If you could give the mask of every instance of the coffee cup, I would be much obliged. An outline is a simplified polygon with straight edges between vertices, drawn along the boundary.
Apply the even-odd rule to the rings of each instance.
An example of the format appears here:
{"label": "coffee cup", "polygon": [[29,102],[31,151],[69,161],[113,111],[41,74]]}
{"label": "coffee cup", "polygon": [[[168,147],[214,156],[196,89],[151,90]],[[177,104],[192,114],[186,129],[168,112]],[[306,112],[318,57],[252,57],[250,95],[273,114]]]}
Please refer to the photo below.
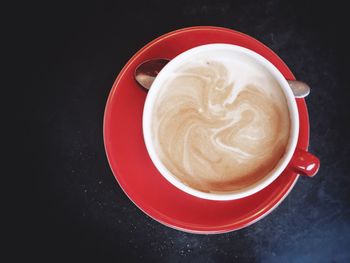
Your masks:
{"label": "coffee cup", "polygon": [[265,58],[251,50],[239,46],[227,44],[209,44],[190,49],[175,57],[163,68],[154,81],[147,96],[143,113],[143,132],[146,148],[153,163],[162,176],[177,188],[196,197],[212,200],[232,200],[246,197],[263,189],[273,182],[286,169],[291,169],[301,174],[312,176],[319,170],[319,160],[314,155],[297,147],[299,131],[299,117],[296,101],[287,81],[278,69]]}

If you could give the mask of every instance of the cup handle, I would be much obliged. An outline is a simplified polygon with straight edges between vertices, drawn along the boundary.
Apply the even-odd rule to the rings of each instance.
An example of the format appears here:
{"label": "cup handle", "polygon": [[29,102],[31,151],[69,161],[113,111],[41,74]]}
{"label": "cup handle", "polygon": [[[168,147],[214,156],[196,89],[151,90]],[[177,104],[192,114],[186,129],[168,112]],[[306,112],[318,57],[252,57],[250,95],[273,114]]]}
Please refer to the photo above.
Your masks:
{"label": "cup handle", "polygon": [[320,166],[320,162],[318,158],[312,154],[306,151],[299,149],[297,149],[294,154],[290,163],[290,167],[296,172],[302,175],[308,176],[309,177],[313,177],[318,171]]}

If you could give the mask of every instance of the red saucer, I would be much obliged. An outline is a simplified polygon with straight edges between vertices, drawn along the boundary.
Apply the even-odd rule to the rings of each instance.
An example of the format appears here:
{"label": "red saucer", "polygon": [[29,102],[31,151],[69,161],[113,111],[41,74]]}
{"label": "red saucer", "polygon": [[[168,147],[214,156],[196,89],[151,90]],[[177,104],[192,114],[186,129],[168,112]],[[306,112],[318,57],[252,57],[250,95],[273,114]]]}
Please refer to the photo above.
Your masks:
{"label": "red saucer", "polygon": [[[145,98],[147,93],[136,84],[133,75],[136,66],[147,59],[156,58],[166,58],[171,59],[177,55],[195,46],[212,43],[226,43],[238,45],[248,48],[262,55],[276,66],[287,79],[294,79],[293,74],[279,57],[267,47],[255,39],[244,34],[225,28],[203,26],[187,28],[168,33],[152,41],[135,54],[124,67],[117,78],[109,95],[105,111],[104,122],[104,142],[108,160],[115,177],[126,194],[141,210],[154,219],[163,224],[176,229],[193,233],[222,233],[240,229],[256,222],[274,209],[288,194],[298,179],[298,175],[287,168],[273,183],[263,190],[249,197],[232,201],[213,201],[197,198],[180,191],[163,178],[152,163],[145,148],[142,131],[142,115]],[[307,149],[309,138],[309,129],[307,108],[304,99],[297,99],[297,103],[300,117],[300,131],[297,148]]]}

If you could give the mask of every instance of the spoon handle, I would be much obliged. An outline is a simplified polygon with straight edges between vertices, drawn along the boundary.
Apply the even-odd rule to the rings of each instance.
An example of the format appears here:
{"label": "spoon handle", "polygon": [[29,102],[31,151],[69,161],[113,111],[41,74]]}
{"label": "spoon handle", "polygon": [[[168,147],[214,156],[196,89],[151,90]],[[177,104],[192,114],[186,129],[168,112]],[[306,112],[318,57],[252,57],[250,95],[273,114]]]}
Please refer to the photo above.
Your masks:
{"label": "spoon handle", "polygon": [[296,99],[297,98],[303,98],[309,95],[310,91],[310,89],[309,85],[304,82],[295,80],[287,80],[288,83],[291,88],[293,93]]}

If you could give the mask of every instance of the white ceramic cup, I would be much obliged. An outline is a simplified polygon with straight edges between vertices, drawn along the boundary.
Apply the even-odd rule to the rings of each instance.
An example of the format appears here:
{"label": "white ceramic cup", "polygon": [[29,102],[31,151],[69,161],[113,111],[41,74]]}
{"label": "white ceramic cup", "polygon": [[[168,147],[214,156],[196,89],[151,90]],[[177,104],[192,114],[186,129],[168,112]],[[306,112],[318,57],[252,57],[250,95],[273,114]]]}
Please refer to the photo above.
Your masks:
{"label": "white ceramic cup", "polygon": [[[196,47],[186,51],[177,56],[166,65],[156,77],[148,93],[145,104],[143,114],[143,132],[145,144],[150,157],[155,166],[163,177],[176,187],[185,192],[196,197],[213,200],[232,200],[242,198],[253,194],[263,189],[273,182],[285,169],[291,160],[295,150],[297,142],[299,130],[299,121],[298,110],[295,98],[287,81],[279,70],[273,64],[263,57],[251,50],[239,46],[227,44],[209,44]],[[152,129],[151,124],[154,104],[160,90],[164,87],[164,83],[172,73],[184,63],[194,57],[207,56],[219,51],[227,53],[227,57],[230,58],[246,56],[252,58],[257,63],[263,66],[275,78],[285,95],[289,110],[290,116],[290,134],[289,139],[285,153],[273,170],[262,179],[256,183],[243,189],[231,192],[203,192],[190,187],[182,182],[165,167],[159,158],[155,149],[152,138]]]}

